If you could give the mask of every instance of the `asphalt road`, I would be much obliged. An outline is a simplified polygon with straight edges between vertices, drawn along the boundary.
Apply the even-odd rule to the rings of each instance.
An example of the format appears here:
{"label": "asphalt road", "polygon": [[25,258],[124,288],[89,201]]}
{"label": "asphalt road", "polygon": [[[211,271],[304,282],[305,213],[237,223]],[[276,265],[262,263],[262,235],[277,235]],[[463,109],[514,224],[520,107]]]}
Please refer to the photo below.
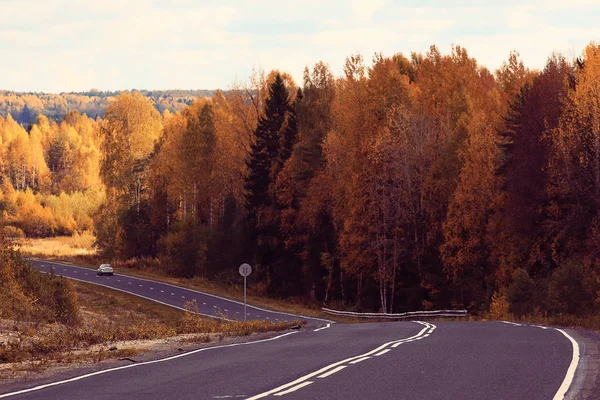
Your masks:
{"label": "asphalt road", "polygon": [[[557,329],[543,327],[496,322],[399,322],[327,325],[320,321],[312,321],[322,327],[290,332],[265,340],[204,348],[164,359],[122,366],[36,387],[25,383],[22,387],[0,390],[0,398],[37,399],[241,399],[255,400],[263,398],[310,399],[560,399],[566,390],[564,382],[577,364],[571,340]],[[119,288],[141,287],[145,296],[175,303],[176,296],[195,296],[199,300],[209,298],[221,302],[207,305],[225,308],[235,313],[239,304],[162,284],[143,280],[127,281],[122,277]],[[589,368],[598,358],[598,351],[590,357],[583,358],[587,371],[580,363],[577,371],[586,370],[588,375],[579,379],[582,387],[586,385],[588,397],[580,397],[577,392],[570,398],[598,398],[600,391],[596,389],[598,367]],[[61,271],[57,273],[74,274],[78,279],[95,281],[89,270],[66,267]],[[269,314],[263,310],[255,318],[290,318],[282,314]],[[36,266],[42,268],[49,263],[43,261]],[[103,283],[113,281],[100,278]],[[582,355],[586,348],[582,342]],[[577,372],[573,381],[578,382]]]}
{"label": "asphalt road", "polygon": [[413,322],[393,322],[344,325],[339,324],[318,332],[307,330],[265,341],[219,348],[215,347],[157,362],[127,365],[118,369],[10,397],[21,399],[245,399],[273,398],[298,399],[552,399],[561,385],[572,358],[571,345],[559,331],[529,326],[516,326],[494,322],[436,322],[431,325],[424,325]]}
{"label": "asphalt road", "polygon": [[[94,270],[63,263],[31,259],[30,261],[33,267],[48,274],[52,268],[55,274],[77,280],[103,286],[132,294],[180,309],[185,309],[185,304],[195,299],[198,306],[198,312],[206,316],[238,320],[244,320],[244,307],[243,303],[173,285],[120,274],[116,271],[114,276],[98,276]],[[324,325],[331,322],[327,320],[272,311],[252,306],[247,306],[247,320],[269,320],[274,322],[295,320],[299,319],[308,321],[311,325]]]}

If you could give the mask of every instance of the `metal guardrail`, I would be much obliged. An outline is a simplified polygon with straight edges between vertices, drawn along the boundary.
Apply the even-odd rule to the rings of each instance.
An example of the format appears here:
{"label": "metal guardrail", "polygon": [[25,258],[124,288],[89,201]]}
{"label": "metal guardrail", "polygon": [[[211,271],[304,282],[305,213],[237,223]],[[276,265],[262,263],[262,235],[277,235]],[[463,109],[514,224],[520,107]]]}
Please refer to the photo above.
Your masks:
{"label": "metal guardrail", "polygon": [[392,314],[388,313],[361,313],[342,311],[334,310],[326,308],[322,308],[323,312],[328,314],[356,318],[390,319],[412,319],[443,317],[452,317],[459,318],[468,316],[467,310],[444,310],[422,311],[399,313]]}

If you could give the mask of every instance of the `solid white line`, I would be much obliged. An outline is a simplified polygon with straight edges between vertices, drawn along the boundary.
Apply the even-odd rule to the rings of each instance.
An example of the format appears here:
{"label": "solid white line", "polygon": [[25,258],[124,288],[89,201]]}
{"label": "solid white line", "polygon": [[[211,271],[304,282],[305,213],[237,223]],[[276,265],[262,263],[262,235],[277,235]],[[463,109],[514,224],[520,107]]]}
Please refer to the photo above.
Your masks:
{"label": "solid white line", "polygon": [[339,366],[334,369],[327,372],[323,374],[318,376],[318,378],[325,378],[338,372],[346,368],[348,366],[343,365],[341,366]]}
{"label": "solid white line", "polygon": [[204,348],[199,349],[169,357],[166,358],[122,366],[99,371],[83,375],[69,379],[50,383],[31,388],[4,394],[0,394],[0,398],[4,398],[40,390],[46,388],[77,381],[94,376],[101,375],[110,372],[126,369],[138,367],[143,365],[147,365],[159,363],[176,359],[192,355],[204,351],[215,349],[240,346],[255,344],[276,340],[292,334],[299,333],[295,331],[296,332],[290,332],[271,338],[259,340],[251,342],[237,343]]}
{"label": "solid white line", "polygon": [[550,328],[544,326],[531,324],[531,326],[537,327],[545,330],[546,330]]}
{"label": "solid white line", "polygon": [[375,355],[375,356],[379,356],[384,354],[392,350],[390,349],[386,349],[376,354]]}
{"label": "solid white line", "polygon": [[568,369],[565,377],[559,389],[553,398],[553,400],[563,400],[574,378],[575,373],[578,365],[580,356],[578,343],[568,334],[562,329],[554,328],[563,334],[572,344],[573,351],[572,360]]}
{"label": "solid white line", "polygon": [[515,322],[503,321],[498,321],[506,324],[508,324],[518,326],[522,326],[522,324],[514,323]]}
{"label": "solid white line", "polygon": [[[379,352],[389,346],[398,342],[400,342],[397,340],[385,343],[374,349],[366,353],[348,358],[334,363],[324,367],[314,372],[308,374],[288,383],[271,390],[258,394],[247,399],[248,400],[255,400],[270,396],[270,395],[274,394],[305,381],[315,376],[323,374],[333,368],[350,362],[354,360],[370,356]],[[401,339],[400,341],[405,341],[409,339],[415,338],[421,335],[433,325],[425,322],[417,321],[412,321],[425,327],[416,335],[405,339]]]}
{"label": "solid white line", "polygon": [[366,356],[368,357],[363,357],[352,361],[348,363],[351,364],[356,364],[366,360],[372,357]]}
{"label": "solid white line", "polygon": [[315,332],[323,330],[328,328],[332,325],[331,324],[327,324],[326,326],[312,330]]}
{"label": "solid white line", "polygon": [[[192,292],[227,301],[240,305],[244,305],[244,303],[239,301],[234,300],[208,293],[185,287],[171,284],[165,282],[147,279],[124,274],[120,274],[118,275],[152,283],[156,283],[180,289],[188,290]],[[335,323],[335,321],[330,320],[318,317],[307,316],[303,315],[265,309],[248,304],[247,307],[257,310],[276,314],[287,315],[298,318],[299,317],[309,319],[322,321],[328,323]],[[71,264],[52,262],[40,259],[30,259],[38,262],[43,261],[52,264],[63,266],[68,266],[68,267],[84,269],[88,270],[89,269]]]}
{"label": "solid white line", "polygon": [[282,396],[290,393],[309,385],[313,383],[312,381],[306,381],[296,386],[282,392],[280,392],[273,395],[275,396]]}

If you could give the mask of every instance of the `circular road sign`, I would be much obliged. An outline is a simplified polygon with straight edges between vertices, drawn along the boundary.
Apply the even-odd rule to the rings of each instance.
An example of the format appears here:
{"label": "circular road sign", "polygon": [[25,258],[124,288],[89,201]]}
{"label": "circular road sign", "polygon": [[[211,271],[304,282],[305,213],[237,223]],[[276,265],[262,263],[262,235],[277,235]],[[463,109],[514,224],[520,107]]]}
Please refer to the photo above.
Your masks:
{"label": "circular road sign", "polygon": [[250,275],[252,271],[252,269],[250,265],[246,263],[240,265],[239,270],[240,275],[246,277]]}

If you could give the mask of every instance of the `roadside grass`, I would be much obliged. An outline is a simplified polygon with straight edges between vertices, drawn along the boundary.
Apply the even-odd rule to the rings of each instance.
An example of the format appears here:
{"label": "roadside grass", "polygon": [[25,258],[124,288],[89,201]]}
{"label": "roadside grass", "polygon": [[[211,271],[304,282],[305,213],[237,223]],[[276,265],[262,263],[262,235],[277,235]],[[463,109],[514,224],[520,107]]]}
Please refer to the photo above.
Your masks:
{"label": "roadside grass", "polygon": [[72,236],[62,236],[46,238],[31,238],[17,239],[14,243],[20,250],[23,255],[41,257],[92,257],[97,255],[98,251],[94,246],[95,238],[91,232],[86,231],[80,234],[76,233]]}
{"label": "roadside grass", "polygon": [[98,362],[108,358],[130,357],[143,352],[144,341],[150,341],[158,339],[177,339],[181,336],[181,343],[205,343],[221,340],[226,337],[243,336],[264,332],[281,331],[302,323],[300,321],[275,323],[267,321],[232,322],[203,317],[195,313],[198,306],[194,303],[188,303],[186,312],[131,295],[95,285],[74,281],[73,285],[77,293],[80,316],[80,322],[74,326],[0,319],[0,366],[4,363],[11,363],[11,372],[44,370],[50,363],[68,363],[84,361]]}

